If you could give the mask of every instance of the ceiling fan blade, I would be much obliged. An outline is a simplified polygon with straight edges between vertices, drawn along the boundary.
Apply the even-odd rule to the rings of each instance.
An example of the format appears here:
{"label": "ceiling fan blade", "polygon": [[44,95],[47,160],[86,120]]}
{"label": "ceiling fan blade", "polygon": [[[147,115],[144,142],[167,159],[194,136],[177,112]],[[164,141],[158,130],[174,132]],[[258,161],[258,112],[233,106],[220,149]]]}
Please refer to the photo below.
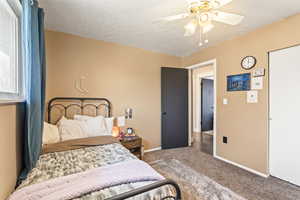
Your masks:
{"label": "ceiling fan blade", "polygon": [[216,11],[215,13],[215,17],[212,19],[218,22],[220,22],[231,25],[236,25],[238,24],[243,20],[244,16],[239,15],[231,13],[222,12],[220,11]]}
{"label": "ceiling fan blade", "polygon": [[189,5],[194,4],[200,4],[200,0],[186,0],[186,1]]}
{"label": "ceiling fan blade", "polygon": [[165,17],[158,20],[159,21],[173,21],[183,19],[188,17],[191,15],[188,13],[183,13],[181,14],[180,14],[172,16]]}
{"label": "ceiling fan blade", "polygon": [[211,0],[217,2],[218,6],[216,7],[219,8],[226,5],[227,4],[233,1],[231,0]]}

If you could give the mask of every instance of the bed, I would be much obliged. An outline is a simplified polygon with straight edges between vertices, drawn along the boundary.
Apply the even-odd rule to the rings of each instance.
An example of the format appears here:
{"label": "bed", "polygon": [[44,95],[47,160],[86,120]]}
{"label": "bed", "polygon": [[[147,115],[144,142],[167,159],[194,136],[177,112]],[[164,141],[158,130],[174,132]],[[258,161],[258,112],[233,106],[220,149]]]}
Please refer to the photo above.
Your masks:
{"label": "bed", "polygon": [[[119,171],[125,170],[130,171],[137,167],[140,161],[117,141],[115,138],[108,136],[98,137],[74,140],[43,147],[43,152],[39,159],[35,168],[30,172],[25,180],[21,183],[17,189],[21,191],[27,188],[32,187],[55,180],[79,175],[100,169],[104,170],[112,170],[108,168],[115,168]],[[112,185],[96,190],[92,190],[70,199],[83,200],[105,199],[110,200],[117,200],[130,198],[136,200],[142,200],[181,199],[181,195],[179,187],[174,181],[166,179],[136,179],[136,182],[128,182],[117,185]],[[49,100],[47,114],[48,122],[54,124],[63,116],[70,118],[76,114],[95,116],[100,115],[110,117],[112,106],[109,100],[102,98],[66,98],[59,97]],[[128,163],[135,164],[128,167],[123,167]],[[74,188],[76,185],[76,179],[69,179],[74,181]],[[112,181],[115,178],[111,177]]]}

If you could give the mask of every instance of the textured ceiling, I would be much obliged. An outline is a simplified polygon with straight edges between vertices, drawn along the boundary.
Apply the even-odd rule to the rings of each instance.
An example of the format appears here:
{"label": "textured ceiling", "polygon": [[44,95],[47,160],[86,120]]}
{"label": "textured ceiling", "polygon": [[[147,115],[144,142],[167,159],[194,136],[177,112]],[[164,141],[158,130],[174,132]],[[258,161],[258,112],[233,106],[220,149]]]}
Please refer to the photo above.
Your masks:
{"label": "textured ceiling", "polygon": [[[190,37],[184,37],[184,26],[188,21],[187,19],[165,23],[158,23],[157,19],[164,17],[181,13],[187,11],[187,5],[186,0],[130,0],[126,1],[122,0],[40,0],[40,6],[44,8],[46,14],[45,18],[46,28],[50,30],[58,31],[115,43],[141,48],[148,50],[179,56],[186,56],[200,50],[198,46],[198,34]],[[245,33],[267,24],[271,23],[300,12],[300,0],[234,0],[229,4],[225,6],[220,10],[243,15],[245,16],[243,23],[237,26],[230,26],[219,23],[215,23],[215,28],[208,34],[209,44],[201,48],[203,48]]]}

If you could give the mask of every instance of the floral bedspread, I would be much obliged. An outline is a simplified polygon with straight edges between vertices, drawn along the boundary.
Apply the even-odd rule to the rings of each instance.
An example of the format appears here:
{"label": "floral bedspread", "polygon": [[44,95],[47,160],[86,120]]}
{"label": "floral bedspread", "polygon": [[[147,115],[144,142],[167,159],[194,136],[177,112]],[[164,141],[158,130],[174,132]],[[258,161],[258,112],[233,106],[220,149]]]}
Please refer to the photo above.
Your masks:
{"label": "floral bedspread", "polygon": [[[51,179],[85,171],[94,168],[116,163],[132,159],[138,159],[119,143],[105,145],[85,148],[61,152],[50,153],[42,155],[40,157],[35,168],[31,171],[27,177],[17,189],[33,184],[34,184]],[[125,184],[103,189],[98,191],[89,193],[76,199],[77,200],[100,200],[108,198],[127,191],[153,183],[150,180],[145,182],[141,182]],[[165,186],[131,198],[135,200],[159,200],[174,193],[172,188],[168,186]]]}

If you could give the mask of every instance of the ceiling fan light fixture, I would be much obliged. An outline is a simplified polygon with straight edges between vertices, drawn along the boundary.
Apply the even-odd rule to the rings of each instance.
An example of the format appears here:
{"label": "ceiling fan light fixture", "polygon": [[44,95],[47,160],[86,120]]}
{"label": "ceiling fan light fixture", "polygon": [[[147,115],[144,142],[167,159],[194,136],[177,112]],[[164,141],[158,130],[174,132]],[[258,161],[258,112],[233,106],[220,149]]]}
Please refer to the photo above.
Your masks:
{"label": "ceiling fan light fixture", "polygon": [[188,24],[184,26],[185,30],[185,32],[184,36],[190,36],[194,34],[196,30],[197,26],[198,25],[196,20],[191,20]]}
{"label": "ceiling fan light fixture", "polygon": [[162,20],[167,21],[171,21],[189,18],[192,20],[184,26],[185,32],[184,36],[191,36],[197,32],[199,35],[199,41],[198,45],[201,46],[206,45],[208,42],[207,37],[207,33],[213,29],[215,25],[211,22],[216,22],[223,23],[229,25],[237,25],[241,23],[244,17],[244,16],[237,14],[219,11],[218,9],[228,4],[234,0],[186,0],[188,3],[188,12],[176,15],[163,18]]}
{"label": "ceiling fan light fixture", "polygon": [[203,28],[203,33],[207,33],[213,29],[214,27],[215,26],[211,23],[209,23],[201,28]]}
{"label": "ceiling fan light fixture", "polygon": [[200,15],[199,16],[199,21],[200,23],[204,23],[211,20],[210,13],[206,12],[207,13],[204,13]]}

